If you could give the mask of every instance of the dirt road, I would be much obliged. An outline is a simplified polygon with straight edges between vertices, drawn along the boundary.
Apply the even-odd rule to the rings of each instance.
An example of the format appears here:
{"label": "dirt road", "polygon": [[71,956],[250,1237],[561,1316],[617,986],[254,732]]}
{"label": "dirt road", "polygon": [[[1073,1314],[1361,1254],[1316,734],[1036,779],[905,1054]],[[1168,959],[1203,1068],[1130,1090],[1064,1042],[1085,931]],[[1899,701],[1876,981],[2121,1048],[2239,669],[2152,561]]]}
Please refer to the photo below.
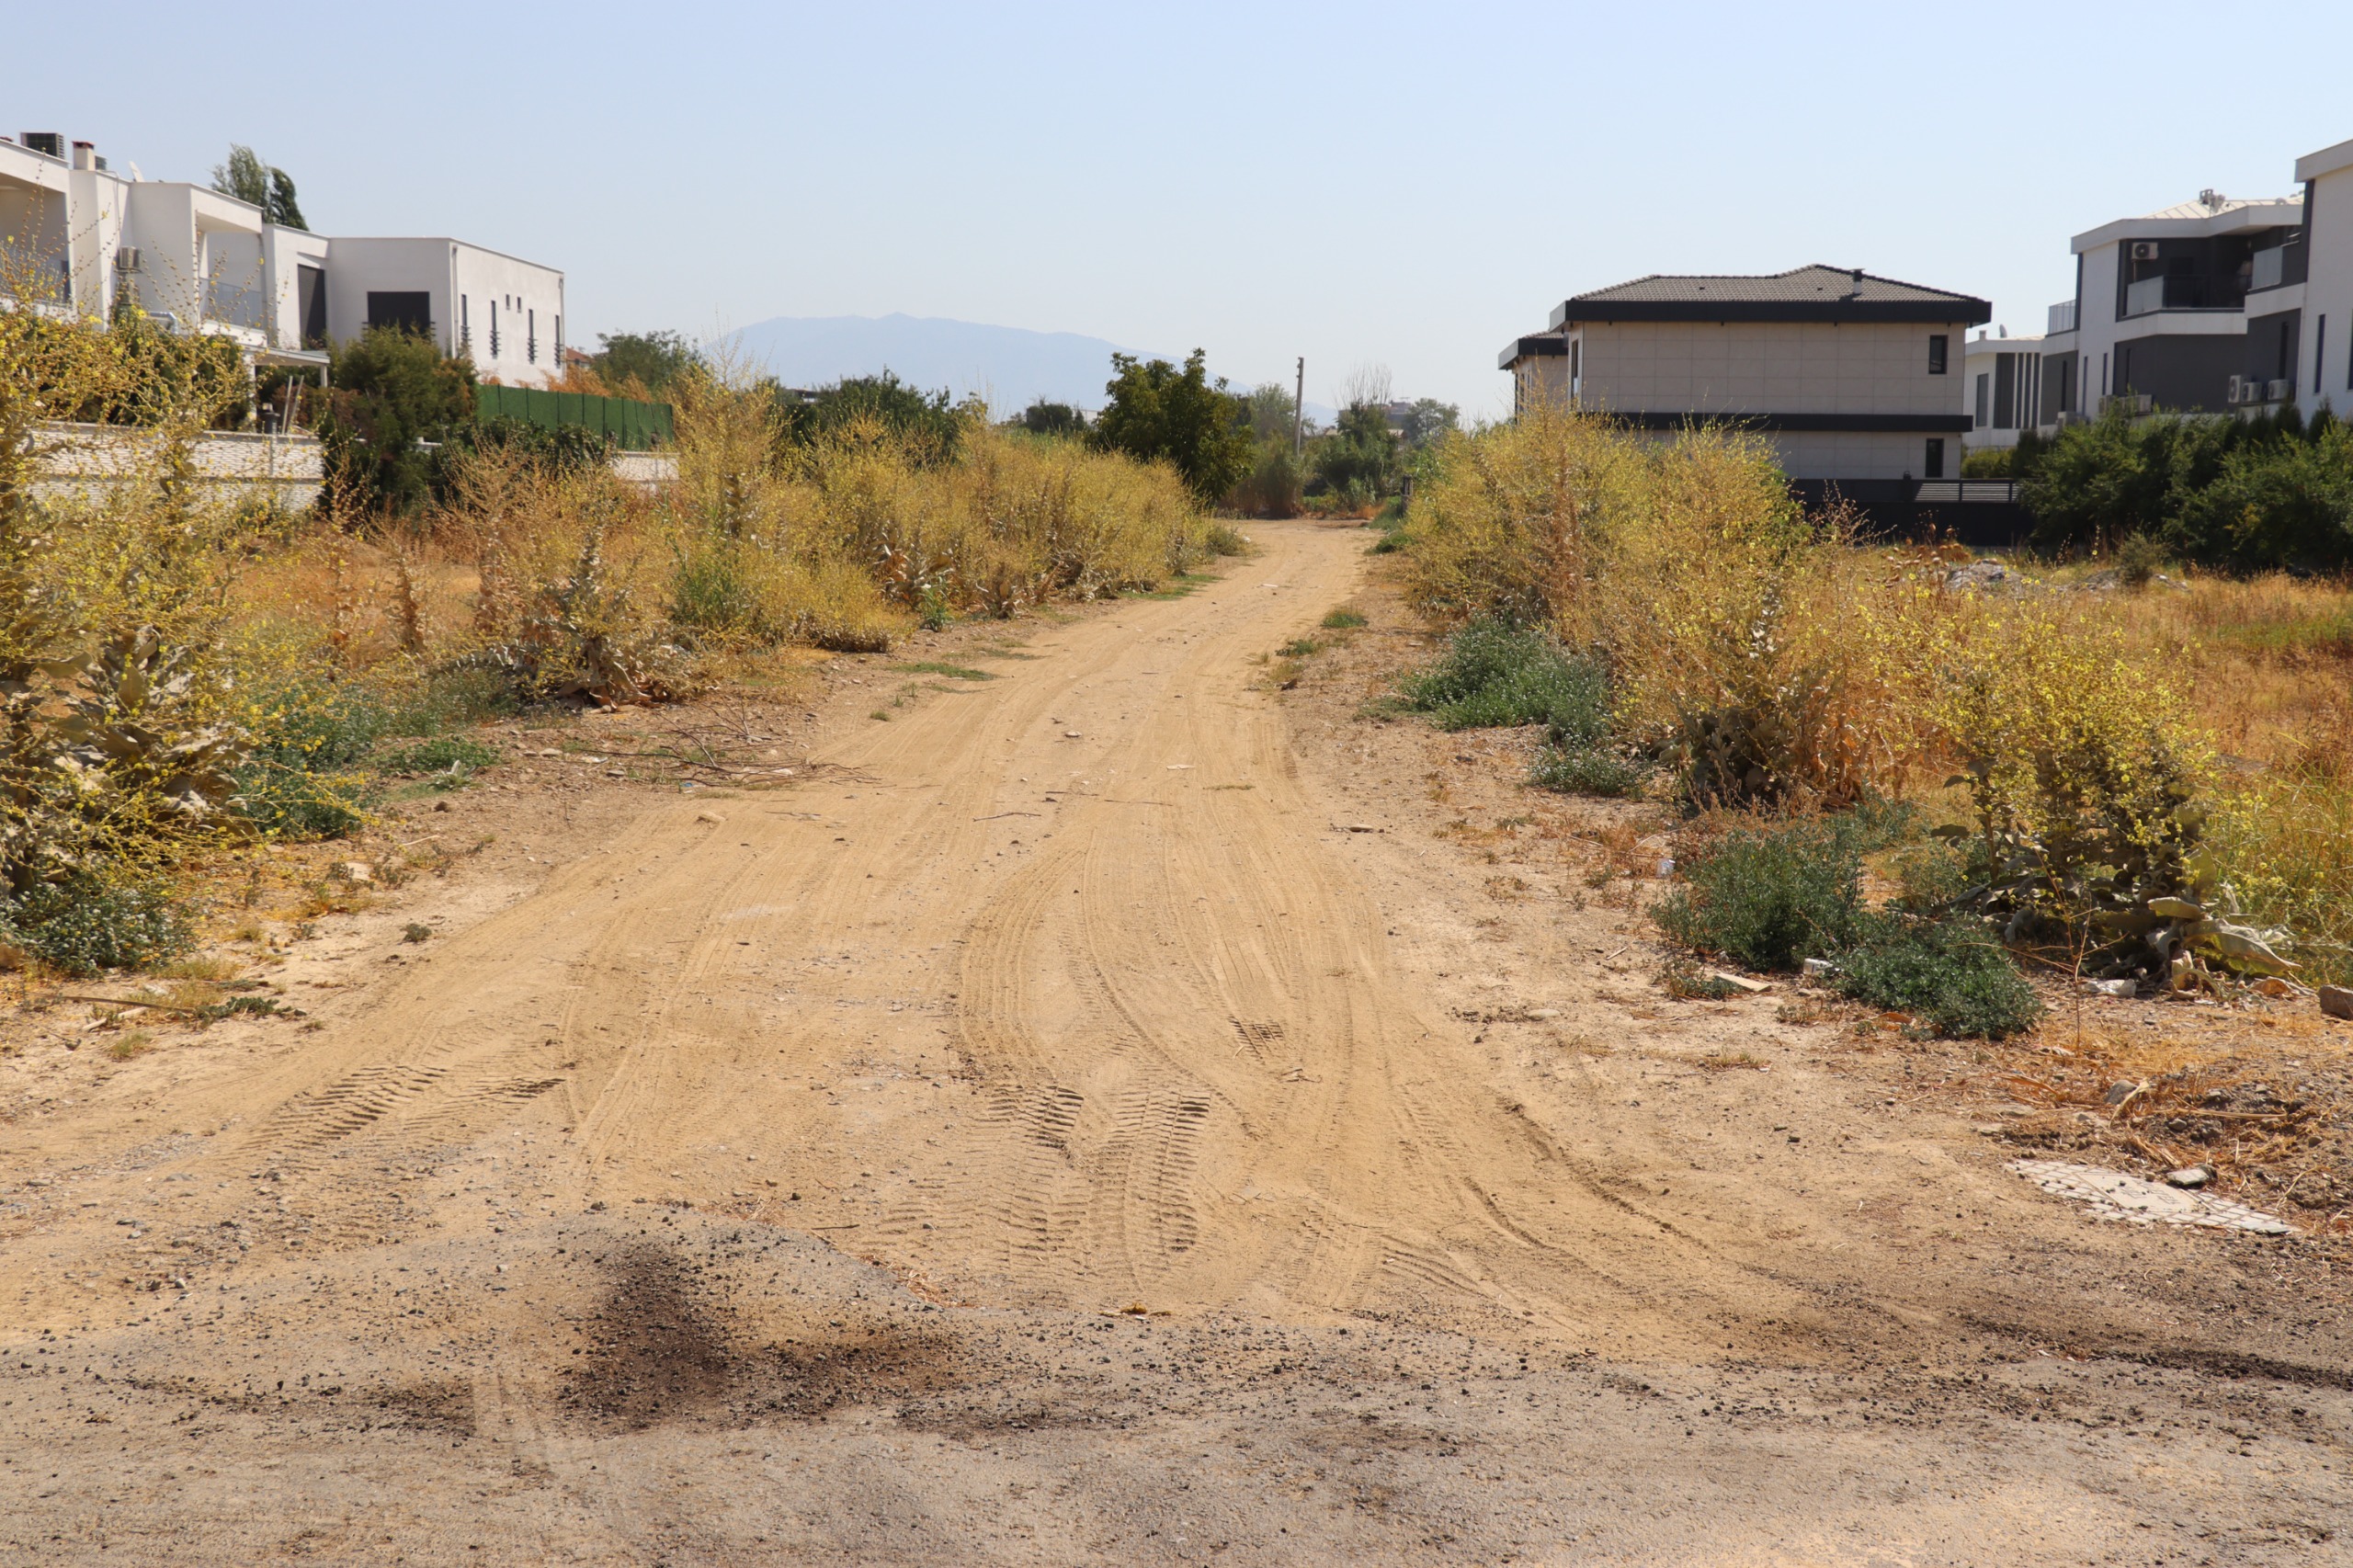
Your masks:
{"label": "dirt road", "polygon": [[[124,1070],[75,1097],[18,1104],[0,1156],[8,1238],[0,1263],[0,1543],[27,1561],[538,1562],[2076,1562],[2345,1561],[2352,1374],[2339,1288],[2274,1243],[2097,1226],[2011,1176],[1960,1127],[1827,1073],[1764,1002],[1660,1019],[1622,975],[1642,936],[1626,911],[1483,899],[1481,863],[1429,835],[1395,774],[1427,736],[1366,741],[1267,690],[1262,658],[1360,586],[1361,533],[1267,526],[1259,552],[1199,591],[1041,625],[892,722],[847,722],[789,790],[663,803],[371,982],[320,1030]],[[1741,1045],[1772,1072],[1704,1072],[1697,1054]]]}

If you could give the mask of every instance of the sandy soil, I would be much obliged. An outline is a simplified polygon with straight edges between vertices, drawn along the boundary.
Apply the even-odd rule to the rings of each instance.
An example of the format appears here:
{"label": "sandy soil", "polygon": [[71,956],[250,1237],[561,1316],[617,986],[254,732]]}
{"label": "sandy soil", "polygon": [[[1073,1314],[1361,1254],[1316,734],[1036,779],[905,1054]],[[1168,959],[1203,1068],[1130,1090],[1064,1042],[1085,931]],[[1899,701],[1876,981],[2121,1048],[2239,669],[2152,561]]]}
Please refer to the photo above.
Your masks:
{"label": "sandy soil", "polygon": [[2353,1368],[2338,1256],[2326,1244],[2101,1224],[2004,1170],[2013,1154],[1935,1098],[1906,1094],[1901,1053],[1864,1062],[1778,993],[1714,1006],[1665,1000],[1632,878],[1595,887],[1574,834],[1606,836],[1612,808],[1531,801],[1479,741],[1357,717],[1395,626],[1376,623],[1283,692],[1265,661],[1365,584],[1361,531],[1265,524],[1258,552],[1195,593],[966,633],[951,652],[996,679],[939,678],[874,722],[892,661],[840,662],[798,722],[808,759],[756,792],[612,782],[561,758],[454,798],[437,832],[501,824],[497,846],[361,915],[331,917],[275,974],[309,1019],[237,1021],[115,1062],[51,1016],[0,1078],[0,1544],[26,1562],[2316,1562],[2347,1561]]}

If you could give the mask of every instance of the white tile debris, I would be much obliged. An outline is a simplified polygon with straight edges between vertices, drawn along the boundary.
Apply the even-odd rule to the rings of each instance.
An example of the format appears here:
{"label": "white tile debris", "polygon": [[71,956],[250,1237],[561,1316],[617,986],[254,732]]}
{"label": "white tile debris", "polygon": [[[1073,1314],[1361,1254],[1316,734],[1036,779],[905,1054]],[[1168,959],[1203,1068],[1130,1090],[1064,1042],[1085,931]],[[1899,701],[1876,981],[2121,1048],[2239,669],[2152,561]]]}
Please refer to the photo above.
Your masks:
{"label": "white tile debris", "polygon": [[2085,1202],[2096,1217],[2136,1223],[2197,1226],[2277,1235],[2291,1233],[2291,1228],[2277,1218],[2211,1194],[2175,1188],[2110,1169],[2047,1160],[2010,1161],[2008,1168],[2050,1193]]}

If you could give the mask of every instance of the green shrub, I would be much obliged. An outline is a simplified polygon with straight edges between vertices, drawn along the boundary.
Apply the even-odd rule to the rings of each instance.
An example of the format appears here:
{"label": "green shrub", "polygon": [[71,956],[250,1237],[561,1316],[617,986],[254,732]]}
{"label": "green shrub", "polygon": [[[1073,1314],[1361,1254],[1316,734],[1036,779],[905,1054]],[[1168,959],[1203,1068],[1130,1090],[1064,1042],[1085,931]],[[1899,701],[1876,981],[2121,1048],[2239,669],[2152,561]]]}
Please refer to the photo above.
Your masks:
{"label": "green shrub", "polygon": [[1612,751],[1599,746],[1548,745],[1541,750],[1530,771],[1529,782],[1536,787],[1561,792],[1606,797],[1621,797],[1639,793],[1646,770]]}
{"label": "green shrub", "polygon": [[2034,989],[2018,971],[2006,949],[1984,923],[1961,918],[1934,921],[1875,915],[1864,920],[1856,944],[1839,955],[1838,988],[1847,996],[1882,1007],[1914,1013],[1946,1036],[1995,1040],[2028,1029],[2043,1010]]}
{"label": "green shrub", "polygon": [[1670,938],[1695,950],[1725,953],[1754,971],[1793,971],[1806,959],[1835,955],[1854,942],[1866,915],[1860,886],[1860,854],[1854,827],[1841,819],[1822,819],[1766,830],[1734,832],[1711,845],[1684,869],[1686,881],[1659,904],[1654,918]]}
{"label": "green shrub", "polygon": [[1320,625],[1328,630],[1349,630],[1362,628],[1368,624],[1367,618],[1358,611],[1344,607],[1330,611],[1323,619]]}
{"label": "green shrub", "polygon": [[68,975],[86,976],[110,970],[136,968],[187,950],[194,943],[186,911],[163,890],[139,882],[111,882],[86,876],[64,882],[39,884],[18,897],[0,904],[0,935]]}
{"label": "green shrub", "polygon": [[496,749],[462,735],[444,735],[381,754],[375,760],[375,766],[384,773],[408,776],[448,773],[464,774],[495,765],[502,757]]}
{"label": "green shrub", "polygon": [[1211,523],[1203,537],[1204,547],[1213,555],[1223,557],[1238,557],[1246,553],[1249,548],[1248,538],[1225,523]]}
{"label": "green shrub", "polygon": [[1546,634],[1489,619],[1469,623],[1453,634],[1441,659],[1406,682],[1404,692],[1408,708],[1430,713],[1443,730],[1547,724],[1555,744],[1586,750],[1603,739],[1608,732],[1609,695],[1607,673],[1597,662],[1574,655]]}

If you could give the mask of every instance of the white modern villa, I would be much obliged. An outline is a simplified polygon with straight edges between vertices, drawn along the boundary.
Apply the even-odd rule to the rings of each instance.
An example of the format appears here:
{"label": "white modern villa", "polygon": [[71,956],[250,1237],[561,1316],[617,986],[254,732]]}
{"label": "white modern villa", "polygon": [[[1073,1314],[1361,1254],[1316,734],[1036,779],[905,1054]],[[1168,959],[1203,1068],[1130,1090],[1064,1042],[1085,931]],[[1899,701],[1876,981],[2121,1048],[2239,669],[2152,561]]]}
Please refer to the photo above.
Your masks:
{"label": "white modern villa", "polygon": [[2326,403],[2344,413],[2353,407],[2353,141],[2349,140],[2296,160],[2297,194],[2235,199],[2209,189],[2177,206],[2102,225],[2073,238],[2078,281],[2074,298],[2052,305],[2035,374],[2041,383],[2033,424],[2047,432],[2069,419],[2092,416],[2118,398],[2132,410],[2200,413],[2259,412],[2295,406],[2308,416]]}
{"label": "white modern villa", "polygon": [[562,373],[564,342],[564,273],[449,237],[329,237],[269,222],[260,208],[199,185],[147,180],[112,170],[92,145],[42,131],[0,140],[0,246],[8,267],[0,286],[29,270],[42,281],[51,305],[106,316],[126,299],[176,330],[224,335],[238,342],[254,362],[324,366],[326,346],[353,338],[370,326],[396,326],[430,335],[446,353],[469,352],[481,377],[520,387],[540,385]]}

